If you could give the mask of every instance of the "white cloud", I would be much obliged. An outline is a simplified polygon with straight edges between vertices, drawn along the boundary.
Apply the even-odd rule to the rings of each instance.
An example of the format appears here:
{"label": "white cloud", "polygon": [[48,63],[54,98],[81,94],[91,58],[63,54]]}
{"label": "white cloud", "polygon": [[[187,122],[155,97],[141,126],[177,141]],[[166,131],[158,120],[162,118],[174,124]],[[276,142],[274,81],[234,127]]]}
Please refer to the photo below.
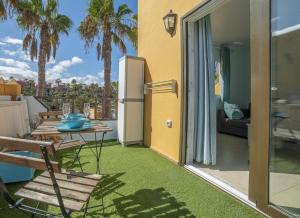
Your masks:
{"label": "white cloud", "polygon": [[[37,81],[37,73],[31,68],[30,64],[31,62],[30,57],[27,53],[22,50],[22,40],[14,38],[8,36],[4,38],[0,39],[0,45],[14,45],[19,46],[16,48],[8,47],[5,49],[0,50],[3,54],[12,57],[10,58],[6,58],[0,57],[0,77],[7,79],[12,76],[17,79],[32,79]],[[69,74],[68,78],[63,78],[62,73],[66,72],[71,66],[83,63],[83,61],[81,58],[74,56],[69,60],[65,60],[61,61],[56,64],[55,60],[52,56],[50,60],[47,64],[46,77],[47,82],[54,82],[57,78],[61,78],[65,82],[70,82],[74,79],[80,83],[89,84],[93,83],[97,83],[103,76],[99,76],[104,73],[99,72],[95,76],[90,74],[83,76],[69,76],[73,74]],[[33,61],[37,63],[37,60]]]}
{"label": "white cloud", "polygon": [[47,64],[52,65],[56,63],[56,61],[51,55],[49,62],[47,62]]}
{"label": "white cloud", "polygon": [[0,66],[0,76],[3,77],[5,78],[3,79],[7,79],[12,76],[17,79],[30,79],[37,80],[37,72],[32,71],[29,69],[23,69],[16,67],[4,66]]}
{"label": "white cloud", "polygon": [[102,80],[104,77],[104,70],[103,70],[99,72],[97,74]]}
{"label": "white cloud", "polygon": [[[9,58],[0,58],[0,77],[8,78],[12,76],[17,79],[32,79],[37,80],[37,72],[33,71],[30,66],[28,61],[19,61],[15,59]],[[46,78],[47,82],[54,82],[58,78],[62,78],[62,73],[66,71],[70,67],[73,65],[79,64],[84,61],[78,57],[74,57],[69,60],[65,60],[61,61],[57,64],[47,70],[46,71]],[[87,75],[83,76],[65,78],[65,81],[71,81],[73,78],[80,82],[88,84],[97,82],[98,76]],[[10,55],[16,57],[21,55],[17,52],[16,54],[10,53]],[[52,57],[50,60],[50,64],[55,64],[55,61]],[[7,55],[10,52],[6,52]]]}
{"label": "white cloud", "polygon": [[1,41],[2,43],[16,45],[22,45],[23,41],[20,39],[15,38],[8,36],[1,39]]}
{"label": "white cloud", "polygon": [[12,67],[19,68],[23,70],[27,70],[31,68],[30,67],[27,63],[19,61],[13,60],[15,59],[4,58],[0,58],[0,63],[2,63],[10,67]]}
{"label": "white cloud", "polygon": [[[13,50],[5,49],[1,50],[4,54],[14,57],[18,58],[24,61],[31,61],[30,56],[30,55],[23,51],[22,48],[23,47],[18,48],[17,50]],[[35,59],[34,62],[37,62]]]}
{"label": "white cloud", "polygon": [[47,70],[47,73],[50,74],[56,74],[61,73],[65,71],[70,67],[73,65],[78,64],[83,62],[84,61],[80,58],[78,57],[74,57],[70,60],[64,60],[59,62],[59,63],[52,67]]}
{"label": "white cloud", "polygon": [[13,59],[7,58],[0,58],[0,67],[0,76],[5,78],[6,79],[12,76],[17,79],[26,79],[24,78],[31,79],[36,79],[37,77],[37,73],[31,70],[30,66],[25,62],[19,61]]}
{"label": "white cloud", "polygon": [[[2,38],[0,42],[0,46],[3,45],[8,45],[8,44],[12,45],[16,45],[19,47],[13,49],[13,47],[12,46],[8,47],[5,48],[7,49],[1,49],[0,52],[1,52],[6,55],[28,62],[32,62],[29,53],[24,51],[22,47],[22,40],[15,38],[13,38],[8,36],[3,38]],[[51,56],[49,62],[47,62],[47,65],[52,65],[56,63],[55,59]],[[81,60],[80,58],[75,57],[74,62],[77,62]],[[33,62],[36,63],[39,61],[35,59],[34,58]]]}
{"label": "white cloud", "polygon": [[67,71],[67,69],[74,65],[82,63],[84,61],[80,58],[78,57],[74,57],[70,60],[64,60],[59,62],[55,65],[51,67],[46,70],[46,75],[47,81],[54,81],[58,78],[61,78],[61,74],[66,71]]}
{"label": "white cloud", "polygon": [[72,58],[71,62],[74,64],[78,64],[83,62],[84,61],[80,58],[75,56],[75,57]]}
{"label": "white cloud", "polygon": [[99,77],[92,75],[86,75],[84,76],[77,76],[66,78],[62,78],[62,82],[67,83],[72,83],[70,82],[74,79],[78,82],[76,83],[89,84],[87,85],[94,83],[99,83]]}
{"label": "white cloud", "polygon": [[13,51],[5,49],[3,49],[2,52],[7,55],[12,56],[16,56],[17,55],[17,51]]}

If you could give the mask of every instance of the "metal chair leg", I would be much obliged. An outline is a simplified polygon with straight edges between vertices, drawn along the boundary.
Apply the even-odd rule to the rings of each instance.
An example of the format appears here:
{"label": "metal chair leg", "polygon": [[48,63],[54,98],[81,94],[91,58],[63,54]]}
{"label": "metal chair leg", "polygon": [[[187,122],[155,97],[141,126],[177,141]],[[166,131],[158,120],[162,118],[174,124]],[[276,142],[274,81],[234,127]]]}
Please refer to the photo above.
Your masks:
{"label": "metal chair leg", "polygon": [[82,163],[81,165],[80,157],[78,157],[78,161],[81,171],[82,172],[83,172]]}
{"label": "metal chair leg", "polygon": [[[97,163],[96,174],[100,174],[100,158],[103,145],[104,139],[104,135],[105,137],[106,132],[103,132],[102,137],[100,143],[97,140],[97,136],[95,131],[95,136],[96,152],[96,157]],[[100,146],[98,151],[98,143],[99,144],[100,144],[99,146]]]}
{"label": "metal chair leg", "polygon": [[72,163],[71,166],[71,167],[74,166],[75,162],[78,161],[79,161],[79,155],[84,145],[81,145],[78,151],[79,152],[76,152],[75,158],[74,158]]}
{"label": "metal chair leg", "polygon": [[85,218],[87,213],[88,208],[90,199],[90,197],[89,197],[86,203],[85,209],[84,212],[84,216],[83,217]]}
{"label": "metal chair leg", "polygon": [[[37,209],[39,209],[40,202],[38,202],[36,208]],[[35,214],[32,214],[31,218],[34,218]]]}
{"label": "metal chair leg", "polygon": [[102,206],[102,210],[103,216],[105,211],[104,202],[103,189],[102,183],[100,183],[101,196]]}

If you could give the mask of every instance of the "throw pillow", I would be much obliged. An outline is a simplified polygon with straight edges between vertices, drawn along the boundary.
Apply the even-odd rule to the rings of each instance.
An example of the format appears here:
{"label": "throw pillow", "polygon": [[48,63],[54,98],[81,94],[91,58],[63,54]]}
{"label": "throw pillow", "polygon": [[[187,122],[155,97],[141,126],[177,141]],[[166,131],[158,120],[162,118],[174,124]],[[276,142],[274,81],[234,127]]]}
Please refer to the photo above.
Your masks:
{"label": "throw pillow", "polygon": [[231,104],[227,102],[224,102],[224,109],[225,113],[229,119],[234,119],[232,120],[241,119],[245,116],[244,115],[239,106],[235,104]]}

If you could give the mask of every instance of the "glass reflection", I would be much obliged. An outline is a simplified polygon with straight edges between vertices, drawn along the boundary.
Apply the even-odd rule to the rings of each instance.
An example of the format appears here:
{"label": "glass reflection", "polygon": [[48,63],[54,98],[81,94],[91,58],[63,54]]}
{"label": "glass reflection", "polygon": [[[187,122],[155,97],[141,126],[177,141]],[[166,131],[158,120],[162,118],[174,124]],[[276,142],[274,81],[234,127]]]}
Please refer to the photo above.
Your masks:
{"label": "glass reflection", "polygon": [[271,0],[271,27],[272,33],[271,56],[272,58],[271,63],[271,112],[270,159],[270,182],[269,199],[271,203],[293,216],[300,217],[300,0]]}

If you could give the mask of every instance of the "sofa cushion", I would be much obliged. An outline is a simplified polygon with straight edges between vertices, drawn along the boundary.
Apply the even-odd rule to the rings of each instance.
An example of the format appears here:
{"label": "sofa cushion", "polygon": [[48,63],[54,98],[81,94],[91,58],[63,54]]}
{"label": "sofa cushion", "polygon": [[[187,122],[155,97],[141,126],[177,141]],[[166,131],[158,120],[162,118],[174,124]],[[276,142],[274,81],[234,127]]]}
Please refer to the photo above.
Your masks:
{"label": "sofa cushion", "polygon": [[243,128],[247,128],[247,123],[250,122],[246,119],[235,120],[233,119],[226,119],[226,124],[232,126],[232,127]]}
{"label": "sofa cushion", "polygon": [[244,116],[243,112],[241,110],[238,105],[234,104],[229,104],[231,103],[224,102],[224,110],[226,114],[229,119],[238,120],[243,118]]}

